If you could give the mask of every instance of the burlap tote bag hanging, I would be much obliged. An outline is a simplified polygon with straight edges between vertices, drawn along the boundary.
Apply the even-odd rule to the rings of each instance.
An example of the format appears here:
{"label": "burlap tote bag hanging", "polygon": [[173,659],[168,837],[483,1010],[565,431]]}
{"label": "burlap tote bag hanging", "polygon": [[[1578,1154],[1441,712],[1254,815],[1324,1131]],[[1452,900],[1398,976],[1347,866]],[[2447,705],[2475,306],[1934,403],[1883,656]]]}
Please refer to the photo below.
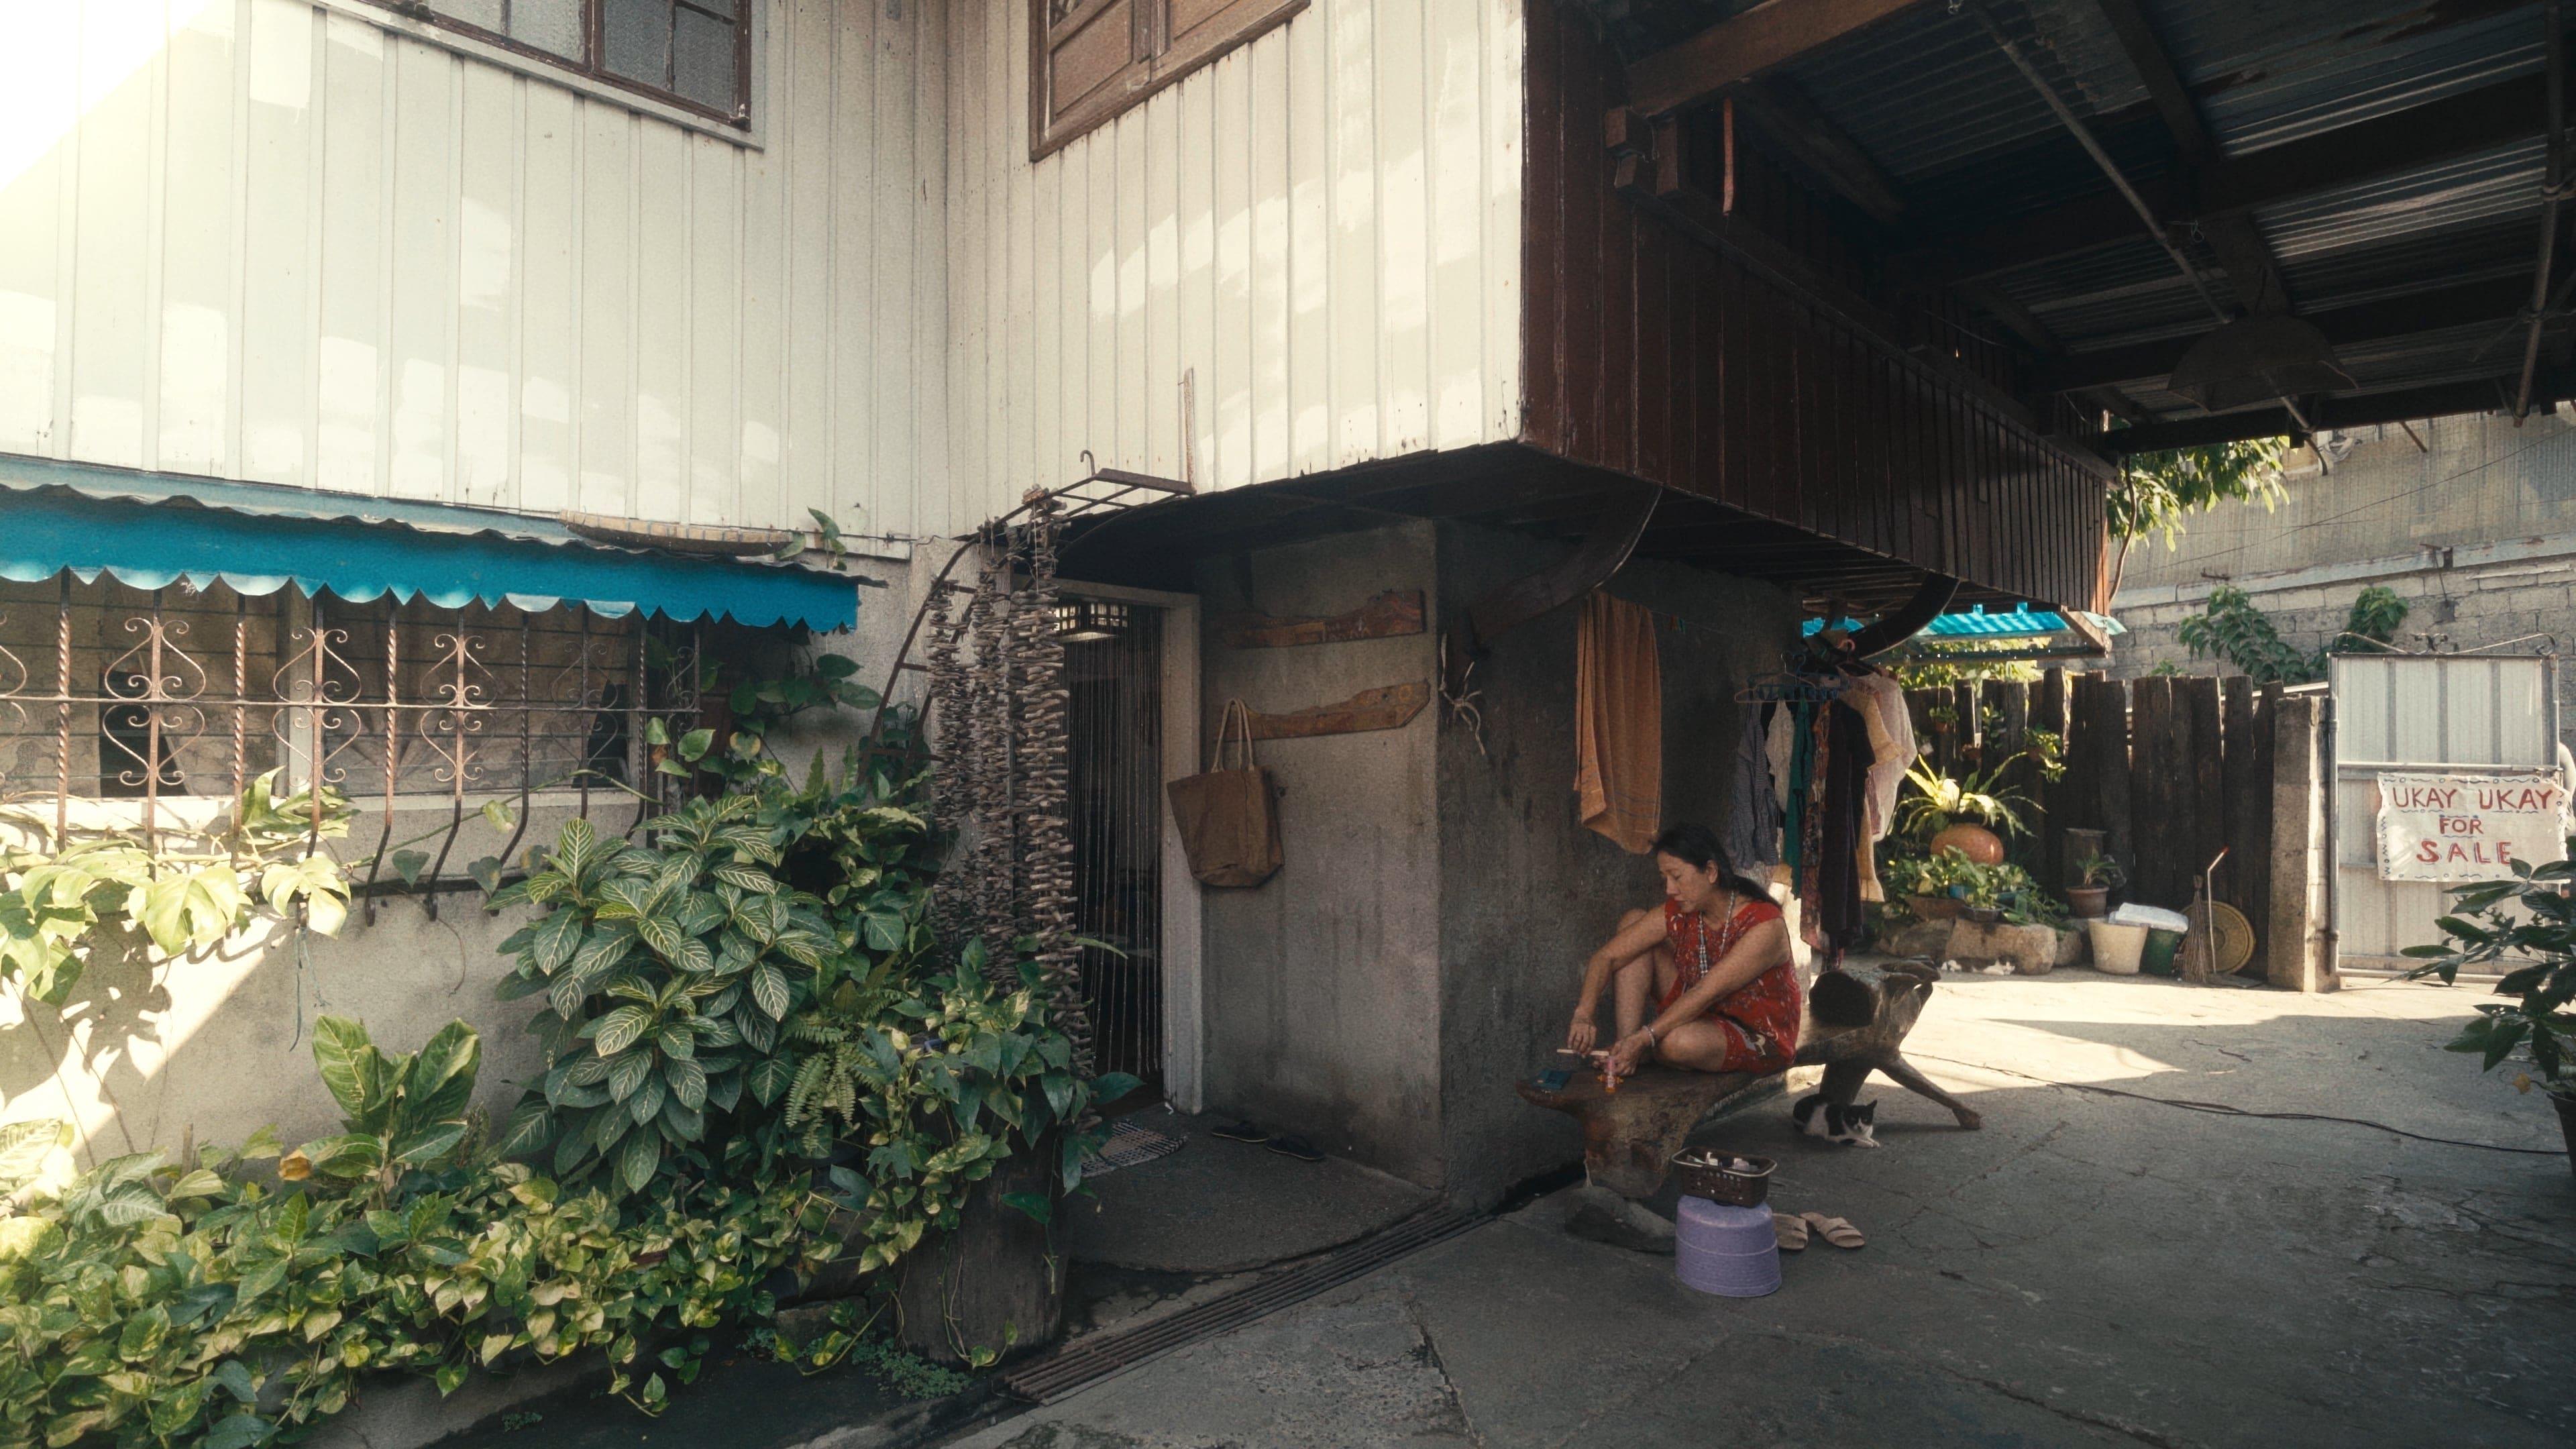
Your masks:
{"label": "burlap tote bag hanging", "polygon": [[[1167,792],[1192,875],[1205,886],[1229,888],[1259,887],[1284,864],[1274,786],[1254,758],[1247,705],[1232,699],[1222,715],[1210,771],[1170,782]],[[1236,767],[1228,768],[1230,744],[1236,753]]]}

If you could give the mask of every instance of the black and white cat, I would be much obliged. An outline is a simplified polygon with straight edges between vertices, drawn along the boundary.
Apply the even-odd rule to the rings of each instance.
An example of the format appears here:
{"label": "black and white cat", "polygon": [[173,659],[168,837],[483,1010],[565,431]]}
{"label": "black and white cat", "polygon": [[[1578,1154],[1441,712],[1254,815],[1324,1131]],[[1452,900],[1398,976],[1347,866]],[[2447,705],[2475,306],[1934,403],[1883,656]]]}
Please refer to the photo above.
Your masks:
{"label": "black and white cat", "polygon": [[1819,1091],[1802,1099],[1793,1106],[1793,1118],[1803,1133],[1840,1145],[1873,1148],[1880,1146],[1874,1139],[1875,1102],[1843,1106],[1829,1103]]}

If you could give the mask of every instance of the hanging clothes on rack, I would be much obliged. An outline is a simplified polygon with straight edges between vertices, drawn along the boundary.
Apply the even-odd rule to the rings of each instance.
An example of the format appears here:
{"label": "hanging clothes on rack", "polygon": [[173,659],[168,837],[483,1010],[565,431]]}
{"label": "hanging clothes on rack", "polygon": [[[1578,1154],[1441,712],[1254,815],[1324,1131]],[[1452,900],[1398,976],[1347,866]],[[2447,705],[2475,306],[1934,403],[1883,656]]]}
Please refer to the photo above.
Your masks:
{"label": "hanging clothes on rack", "polygon": [[1893,829],[1894,808],[1902,781],[1919,753],[1903,686],[1884,672],[1873,668],[1854,681],[1854,694],[1874,704],[1876,717],[1886,741],[1883,747],[1877,745],[1878,735],[1873,735],[1876,758],[1868,774],[1870,839],[1883,841]]}
{"label": "hanging clothes on rack", "polygon": [[1580,822],[1635,854],[1645,854],[1661,827],[1661,698],[1658,650],[1652,612],[1597,590],[1586,597],[1578,628],[1577,689],[1577,790]]}
{"label": "hanging clothes on rack", "polygon": [[1732,798],[1724,841],[1730,863],[1738,870],[1750,874],[1769,871],[1780,859],[1781,809],[1772,774],[1769,746],[1769,720],[1782,706],[1767,702],[1757,710],[1749,711],[1740,737],[1732,774]]}

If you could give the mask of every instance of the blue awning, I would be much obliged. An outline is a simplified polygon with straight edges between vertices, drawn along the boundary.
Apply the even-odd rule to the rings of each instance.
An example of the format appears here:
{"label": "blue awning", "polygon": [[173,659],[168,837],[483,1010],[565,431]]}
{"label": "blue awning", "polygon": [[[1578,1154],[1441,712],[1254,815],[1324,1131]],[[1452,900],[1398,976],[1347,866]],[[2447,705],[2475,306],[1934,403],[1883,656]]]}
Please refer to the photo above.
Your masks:
{"label": "blue awning", "polygon": [[325,590],[350,602],[421,599],[451,609],[473,602],[538,610],[569,602],[609,617],[640,611],[683,622],[720,617],[755,626],[793,624],[830,632],[855,623],[860,579],[791,565],[719,561],[603,546],[576,539],[556,521],[504,513],[108,470],[11,457],[0,463],[0,578],[34,583],[68,570],[86,580],[105,574],[135,588],[156,589],[183,581],[201,589],[219,580],[244,595],[267,595],[291,584],[308,595]]}

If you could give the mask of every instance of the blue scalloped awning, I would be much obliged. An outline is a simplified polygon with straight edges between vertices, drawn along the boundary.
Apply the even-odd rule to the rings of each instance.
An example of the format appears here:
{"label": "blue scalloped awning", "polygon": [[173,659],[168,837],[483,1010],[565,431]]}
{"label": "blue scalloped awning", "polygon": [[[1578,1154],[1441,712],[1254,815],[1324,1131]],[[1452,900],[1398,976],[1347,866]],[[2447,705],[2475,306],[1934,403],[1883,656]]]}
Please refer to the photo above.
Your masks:
{"label": "blue scalloped awning", "polygon": [[0,578],[34,583],[68,570],[86,580],[104,573],[132,587],[154,589],[182,581],[201,588],[219,580],[245,595],[267,595],[291,584],[308,595],[324,590],[354,603],[386,596],[455,608],[473,602],[535,610],[571,602],[610,617],[641,611],[683,622],[721,616],[754,627],[791,623],[829,632],[855,623],[860,579],[791,565],[707,560],[603,546],[576,540],[552,520],[437,505],[360,499],[9,458],[0,472]]}

